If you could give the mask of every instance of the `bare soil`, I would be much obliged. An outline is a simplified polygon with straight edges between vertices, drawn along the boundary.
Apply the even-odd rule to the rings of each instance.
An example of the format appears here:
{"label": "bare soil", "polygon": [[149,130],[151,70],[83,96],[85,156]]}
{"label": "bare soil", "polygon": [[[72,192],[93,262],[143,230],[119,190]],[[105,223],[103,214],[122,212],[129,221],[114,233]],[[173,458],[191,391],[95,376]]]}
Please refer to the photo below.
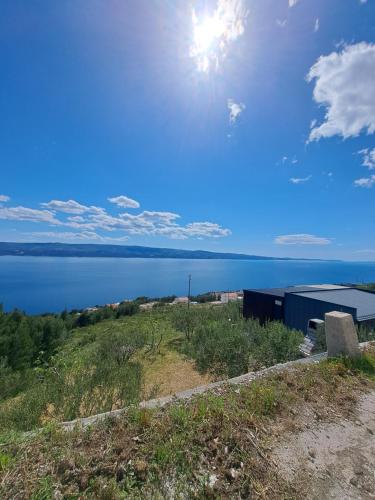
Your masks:
{"label": "bare soil", "polygon": [[335,422],[325,423],[317,422],[310,413],[301,415],[301,423],[306,429],[296,433],[288,433],[280,443],[273,449],[272,456],[276,463],[281,474],[286,480],[302,487],[306,492],[306,498],[313,499],[326,499],[333,498],[342,500],[357,499],[375,499],[375,390],[361,396],[355,409],[349,418],[340,418]]}

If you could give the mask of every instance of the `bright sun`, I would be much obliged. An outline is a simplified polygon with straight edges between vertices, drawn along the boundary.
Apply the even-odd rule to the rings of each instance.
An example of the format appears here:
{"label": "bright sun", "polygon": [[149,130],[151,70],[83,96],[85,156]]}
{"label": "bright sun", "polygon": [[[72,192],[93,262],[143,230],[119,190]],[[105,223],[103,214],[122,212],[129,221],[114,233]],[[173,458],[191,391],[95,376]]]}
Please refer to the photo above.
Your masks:
{"label": "bright sun", "polygon": [[190,56],[195,59],[196,65],[198,71],[207,73],[213,70],[218,70],[221,64],[227,55],[229,46],[240,36],[244,33],[247,11],[243,5],[241,0],[219,0],[215,10],[210,16],[203,13],[198,17],[194,9],[192,12],[192,36],[190,48]]}
{"label": "bright sun", "polygon": [[209,52],[212,47],[220,38],[224,34],[225,28],[224,24],[221,20],[216,17],[212,17],[204,20],[205,21],[199,22],[195,17],[194,22],[194,41],[197,52],[203,54]]}

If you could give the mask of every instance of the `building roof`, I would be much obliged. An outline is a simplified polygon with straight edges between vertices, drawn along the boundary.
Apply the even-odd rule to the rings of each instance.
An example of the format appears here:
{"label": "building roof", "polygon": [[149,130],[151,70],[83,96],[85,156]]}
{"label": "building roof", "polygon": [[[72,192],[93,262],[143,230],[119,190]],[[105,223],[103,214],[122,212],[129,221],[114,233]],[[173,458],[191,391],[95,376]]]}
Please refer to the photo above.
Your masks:
{"label": "building roof", "polygon": [[316,285],[307,285],[305,286],[313,289],[330,290],[342,289],[351,288],[353,288],[352,287],[345,285],[326,284],[318,284]]}
{"label": "building roof", "polygon": [[363,321],[371,319],[375,319],[375,294],[373,293],[353,288],[346,288],[344,289],[323,290],[307,291],[302,291],[295,293],[298,295],[321,301],[327,302],[341,306],[351,307],[357,310],[357,321]]}
{"label": "building roof", "polygon": [[[273,296],[283,298],[286,293],[292,293],[303,292],[316,291],[320,289],[315,286],[309,285],[304,285],[302,286],[293,286],[281,288],[254,289],[244,290],[247,291],[256,292],[261,294]],[[325,287],[327,286],[329,285],[325,285]],[[322,288],[322,290],[324,289],[326,288]],[[331,286],[334,287],[334,285]]]}

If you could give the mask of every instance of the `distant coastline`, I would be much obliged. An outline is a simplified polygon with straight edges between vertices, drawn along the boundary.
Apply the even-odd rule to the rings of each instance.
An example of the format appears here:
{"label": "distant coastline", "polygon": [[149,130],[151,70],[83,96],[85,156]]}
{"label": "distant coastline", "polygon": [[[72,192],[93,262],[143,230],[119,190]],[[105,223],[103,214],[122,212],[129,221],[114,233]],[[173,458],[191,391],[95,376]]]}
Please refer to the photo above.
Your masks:
{"label": "distant coastline", "polygon": [[[30,256],[53,257],[96,257],[119,258],[134,258],[187,259],[203,259],[250,260],[282,260],[295,261],[299,260],[308,261],[323,261],[326,259],[311,259],[280,257],[273,257],[243,254],[239,253],[215,252],[200,250],[187,250],[140,246],[93,244],[42,243],[0,242],[0,256]],[[337,259],[332,262],[339,262]]]}

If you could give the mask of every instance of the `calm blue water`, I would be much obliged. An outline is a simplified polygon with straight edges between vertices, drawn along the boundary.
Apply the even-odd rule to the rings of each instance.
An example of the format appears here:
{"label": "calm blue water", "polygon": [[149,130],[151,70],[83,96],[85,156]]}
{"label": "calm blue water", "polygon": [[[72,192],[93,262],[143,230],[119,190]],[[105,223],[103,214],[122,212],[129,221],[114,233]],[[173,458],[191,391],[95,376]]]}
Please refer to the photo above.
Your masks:
{"label": "calm blue water", "polygon": [[192,260],[162,259],[65,258],[33,257],[0,257],[0,300],[7,310],[17,307],[31,313],[52,312],[118,301],[143,295],[155,297],[170,295],[186,295],[188,275],[192,274],[192,294],[215,290],[231,290],[305,284],[375,281],[375,263],[283,261]]}

